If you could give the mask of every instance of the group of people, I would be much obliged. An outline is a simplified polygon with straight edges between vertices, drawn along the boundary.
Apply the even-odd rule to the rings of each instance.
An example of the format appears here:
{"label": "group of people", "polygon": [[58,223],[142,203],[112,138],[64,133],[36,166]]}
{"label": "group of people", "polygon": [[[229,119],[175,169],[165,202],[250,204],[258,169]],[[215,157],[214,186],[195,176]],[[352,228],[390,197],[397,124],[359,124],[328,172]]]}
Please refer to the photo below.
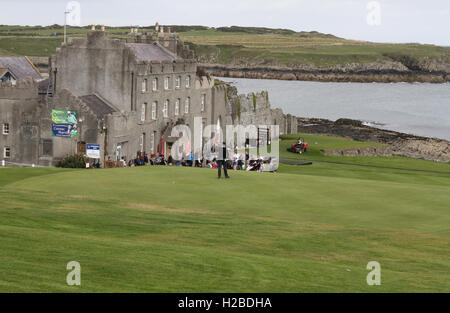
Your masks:
{"label": "group of people", "polygon": [[[121,157],[120,162],[124,168],[125,167],[145,166],[148,165],[168,165],[167,161],[162,154],[158,156],[154,155],[150,157],[145,153],[138,153],[136,157],[127,161],[125,157]],[[108,161],[112,160],[110,159],[112,158],[108,157]],[[170,155],[169,158],[171,159]]]}
{"label": "group of people", "polygon": [[150,156],[145,153],[138,153],[136,157],[127,161],[125,157],[121,157],[119,164],[124,167],[129,167],[153,165],[177,166],[207,168],[218,169],[218,178],[221,177],[222,168],[226,178],[229,178],[228,170],[241,170],[262,172],[267,171],[275,172],[277,167],[273,159],[271,158],[265,160],[261,157],[250,156],[248,152],[241,154],[236,150],[231,156],[225,145],[213,154],[209,153],[204,157],[195,158],[192,153],[186,155],[180,160],[175,160],[170,153],[166,160],[164,154],[152,155]]}

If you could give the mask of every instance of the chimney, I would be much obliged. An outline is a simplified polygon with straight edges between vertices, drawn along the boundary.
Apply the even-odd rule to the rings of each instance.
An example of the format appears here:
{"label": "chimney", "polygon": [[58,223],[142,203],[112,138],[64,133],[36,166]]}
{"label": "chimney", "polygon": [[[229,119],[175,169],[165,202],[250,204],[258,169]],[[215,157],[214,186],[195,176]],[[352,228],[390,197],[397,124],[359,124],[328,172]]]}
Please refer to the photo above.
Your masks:
{"label": "chimney", "polygon": [[96,30],[96,26],[97,25],[93,24],[91,26],[91,31],[95,31]]}

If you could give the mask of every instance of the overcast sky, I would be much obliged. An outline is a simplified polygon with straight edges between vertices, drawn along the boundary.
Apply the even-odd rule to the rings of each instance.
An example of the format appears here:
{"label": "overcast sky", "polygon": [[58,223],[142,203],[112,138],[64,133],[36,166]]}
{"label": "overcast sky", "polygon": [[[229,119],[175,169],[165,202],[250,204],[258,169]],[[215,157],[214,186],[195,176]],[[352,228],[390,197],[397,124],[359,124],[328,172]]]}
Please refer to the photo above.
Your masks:
{"label": "overcast sky", "polygon": [[[316,31],[333,34],[344,38],[382,42],[418,42],[450,46],[450,0],[379,0],[368,6],[369,0],[196,0],[79,0],[81,11],[81,25],[87,25],[92,23],[118,26],[139,25],[153,25],[157,20],[160,24],[185,25],[228,26],[234,25],[245,26],[260,26],[278,28],[287,28],[299,31]],[[0,0],[0,24],[17,25],[40,25],[63,24],[66,5],[69,1],[63,0]],[[379,15],[376,3],[379,3]]]}

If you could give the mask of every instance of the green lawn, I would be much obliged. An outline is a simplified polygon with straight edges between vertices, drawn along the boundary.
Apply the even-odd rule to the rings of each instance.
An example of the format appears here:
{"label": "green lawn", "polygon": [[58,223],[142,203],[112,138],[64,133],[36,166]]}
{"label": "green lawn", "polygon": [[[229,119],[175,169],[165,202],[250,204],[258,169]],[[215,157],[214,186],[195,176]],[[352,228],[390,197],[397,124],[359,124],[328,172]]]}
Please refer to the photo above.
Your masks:
{"label": "green lawn", "polygon": [[[231,180],[217,180],[215,170],[177,167],[150,167],[98,170],[74,170],[27,168],[0,168],[0,292],[72,292],[336,292],[450,292],[450,165],[403,158],[369,158],[325,157],[320,154],[320,149],[368,145],[332,137],[303,135],[312,149],[302,157],[283,151],[292,142],[286,139],[280,144],[281,158],[290,160],[307,159],[314,161],[311,166],[281,165],[278,173],[231,172]],[[82,287],[70,287],[65,284],[66,264],[73,260],[80,262],[82,270]],[[366,280],[368,261],[378,261],[381,265],[382,286],[367,286]]]}

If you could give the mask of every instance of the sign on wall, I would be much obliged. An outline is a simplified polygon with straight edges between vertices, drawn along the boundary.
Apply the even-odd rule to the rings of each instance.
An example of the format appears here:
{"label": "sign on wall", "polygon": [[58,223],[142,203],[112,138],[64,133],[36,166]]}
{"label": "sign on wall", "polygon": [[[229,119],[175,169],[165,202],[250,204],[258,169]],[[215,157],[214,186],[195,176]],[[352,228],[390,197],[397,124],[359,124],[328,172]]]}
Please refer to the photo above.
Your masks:
{"label": "sign on wall", "polygon": [[87,144],[86,147],[86,155],[88,158],[99,159],[100,157],[100,145],[98,144]]}
{"label": "sign on wall", "polygon": [[57,110],[52,110],[52,136],[70,138],[72,138],[78,135],[77,118],[77,111]]}
{"label": "sign on wall", "polygon": [[52,110],[52,122],[56,124],[77,124],[77,113],[76,111],[56,110]]}
{"label": "sign on wall", "polygon": [[70,138],[72,138],[78,135],[78,131],[77,126],[76,124],[52,124],[52,136]]}

